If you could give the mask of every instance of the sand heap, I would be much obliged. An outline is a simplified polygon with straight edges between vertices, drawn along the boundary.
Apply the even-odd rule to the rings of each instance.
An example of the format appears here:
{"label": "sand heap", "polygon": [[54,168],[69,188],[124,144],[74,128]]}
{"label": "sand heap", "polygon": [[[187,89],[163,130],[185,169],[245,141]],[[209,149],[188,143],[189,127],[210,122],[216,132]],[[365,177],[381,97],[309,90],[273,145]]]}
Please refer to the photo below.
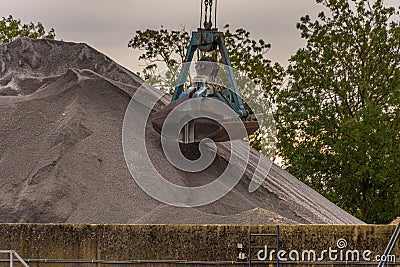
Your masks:
{"label": "sand heap", "polygon": [[[0,47],[0,222],[93,223],[235,223],[244,224],[297,223],[363,223],[342,210],[274,164],[264,185],[251,195],[248,190],[250,168],[233,191],[215,203],[198,208],[178,208],[165,205],[151,198],[136,185],[127,168],[122,152],[121,133],[124,114],[131,97],[142,81],[137,76],[120,66],[104,55],[85,44],[46,40],[21,39]],[[165,173],[175,183],[193,185],[209,180],[221,173],[227,164],[223,146],[219,147],[220,154],[211,166],[200,173],[186,173],[176,170],[163,156],[158,136],[149,126],[147,140],[149,153],[157,158],[157,168]],[[168,103],[168,96],[164,96],[162,105]],[[253,158],[258,156],[257,151],[252,151]],[[153,94],[162,94],[154,89]]]}
{"label": "sand heap", "polygon": [[395,225],[400,224],[400,217],[396,217],[398,218],[394,220],[389,224],[394,224]]}

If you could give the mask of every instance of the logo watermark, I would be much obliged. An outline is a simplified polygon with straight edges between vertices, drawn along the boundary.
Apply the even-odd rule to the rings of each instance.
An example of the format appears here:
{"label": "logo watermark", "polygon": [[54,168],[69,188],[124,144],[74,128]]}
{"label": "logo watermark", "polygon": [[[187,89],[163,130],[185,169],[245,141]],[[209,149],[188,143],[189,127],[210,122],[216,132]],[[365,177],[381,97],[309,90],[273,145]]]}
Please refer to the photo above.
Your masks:
{"label": "logo watermark", "polygon": [[319,251],[312,249],[306,249],[301,251],[297,250],[278,250],[273,249],[269,250],[267,246],[257,252],[256,256],[259,261],[271,261],[275,259],[284,262],[334,262],[338,261],[343,262],[381,262],[396,263],[396,255],[380,255],[372,256],[373,252],[370,250],[360,250],[347,248],[348,244],[346,239],[341,238],[336,241],[336,247],[329,247],[326,249]]}

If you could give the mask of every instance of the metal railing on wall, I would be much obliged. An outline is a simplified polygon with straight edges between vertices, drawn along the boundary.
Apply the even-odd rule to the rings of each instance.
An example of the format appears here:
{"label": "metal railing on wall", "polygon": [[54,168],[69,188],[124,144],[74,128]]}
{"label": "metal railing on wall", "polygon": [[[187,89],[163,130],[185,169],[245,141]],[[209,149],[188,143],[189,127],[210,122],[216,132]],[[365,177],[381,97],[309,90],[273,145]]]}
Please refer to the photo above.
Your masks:
{"label": "metal railing on wall", "polygon": [[[116,265],[129,265],[152,264],[169,264],[177,266],[178,265],[216,265],[220,266],[229,265],[239,265],[244,266],[248,265],[248,261],[205,261],[183,260],[113,260],[109,260],[71,259],[25,259],[24,267],[26,263],[31,263],[40,264],[40,266],[46,266],[46,264],[70,264],[73,266],[79,264],[89,264]],[[366,262],[362,261],[358,262],[344,261],[334,261],[336,262],[328,261],[312,261],[290,262],[281,261],[280,264],[284,266],[285,265],[307,266],[311,265],[314,266],[328,266],[330,267],[338,265],[341,266],[376,266],[377,262]],[[271,261],[253,261],[251,265],[258,266],[267,266],[276,264],[276,260]],[[386,266],[400,266],[400,262],[391,262]],[[4,262],[8,262],[10,260],[0,259],[0,263]]]}
{"label": "metal railing on wall", "polygon": [[[250,233],[249,238],[249,242],[248,247],[249,245],[248,260],[248,266],[250,267],[255,264],[266,263],[266,261],[260,261],[259,259],[253,258],[254,254],[253,249],[264,249],[266,244],[266,243],[261,244],[263,245],[257,244],[257,237],[263,239],[263,241],[267,241],[271,242],[271,241],[276,245],[274,246],[269,246],[270,249],[274,249],[275,251],[279,251],[280,249],[280,242],[281,244],[280,235],[280,227],[278,224],[276,227],[276,233],[263,234],[261,233]],[[269,262],[273,263],[276,267],[280,267],[280,261],[278,256],[273,262],[271,258]],[[265,258],[267,258],[267,255],[265,255]],[[270,240],[267,239],[272,239]]]}
{"label": "metal railing on wall", "polygon": [[29,267],[29,266],[24,260],[16,251],[12,250],[0,250],[0,254],[9,254],[9,259],[6,261],[9,261],[10,265],[10,267],[14,267],[14,261],[16,260],[20,262],[25,267]]}
{"label": "metal railing on wall", "polygon": [[385,256],[386,260],[385,261],[381,261],[378,265],[378,267],[381,267],[388,266],[389,262],[388,264],[387,258],[392,252],[394,248],[395,244],[396,244],[400,237],[400,222],[396,227],[393,233],[385,250],[383,255],[381,256]]}

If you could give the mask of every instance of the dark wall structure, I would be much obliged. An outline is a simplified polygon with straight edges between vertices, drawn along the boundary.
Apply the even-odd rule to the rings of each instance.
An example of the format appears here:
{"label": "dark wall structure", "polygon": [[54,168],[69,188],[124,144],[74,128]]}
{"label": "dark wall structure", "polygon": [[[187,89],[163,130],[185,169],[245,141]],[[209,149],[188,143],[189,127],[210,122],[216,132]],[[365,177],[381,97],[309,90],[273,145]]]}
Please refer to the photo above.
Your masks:
{"label": "dark wall structure", "polygon": [[[186,261],[188,266],[204,266],[204,262],[224,264],[236,261],[238,256],[237,243],[243,243],[246,255],[248,251],[249,233],[276,233],[276,227],[272,225],[253,226],[231,225],[82,225],[60,224],[0,224],[0,250],[12,249],[16,251],[25,259],[31,259],[28,265],[34,266],[128,266],[115,263],[98,261],[132,261],[129,266],[144,265],[136,260],[150,260],[155,262],[143,264],[149,266],[175,266]],[[362,253],[367,250],[371,251],[370,257],[372,262],[376,255],[382,255],[396,225],[281,225],[280,229],[281,239],[281,249],[287,251],[286,258],[290,250],[297,250],[301,255],[304,250],[315,250],[318,259],[322,251],[331,249],[335,250],[339,262],[341,253],[345,256],[348,251],[358,250],[360,254],[360,261],[363,261]],[[255,245],[271,247],[275,245],[275,237],[254,237]],[[400,261],[400,251],[398,243],[391,254],[397,256],[397,261]],[[161,262],[157,264],[158,260],[183,260],[180,262]],[[337,248],[340,239],[346,243],[342,249]],[[59,260],[72,260],[71,263],[55,263]],[[327,252],[319,263],[329,260]],[[10,266],[4,260],[0,266]],[[6,259],[8,255],[0,255],[1,259]],[[261,248],[257,248],[252,251],[256,254]],[[292,266],[309,266],[301,263]],[[38,262],[32,259],[42,259]]]}

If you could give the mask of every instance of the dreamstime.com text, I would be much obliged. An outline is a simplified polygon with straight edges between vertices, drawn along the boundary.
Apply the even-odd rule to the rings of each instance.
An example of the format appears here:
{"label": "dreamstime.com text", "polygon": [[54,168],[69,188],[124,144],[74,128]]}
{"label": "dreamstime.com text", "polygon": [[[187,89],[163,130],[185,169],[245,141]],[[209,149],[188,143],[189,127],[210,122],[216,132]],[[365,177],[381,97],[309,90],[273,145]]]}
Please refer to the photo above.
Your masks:
{"label": "dreamstime.com text", "polygon": [[382,262],[395,263],[396,261],[396,255],[379,255],[373,256],[371,250],[364,250],[362,251],[354,249],[347,249],[347,240],[343,239],[339,239],[336,243],[336,248],[328,247],[330,248],[317,252],[312,249],[308,250],[308,249],[300,251],[296,250],[289,250],[291,251],[283,250],[274,250],[276,249],[268,250],[267,246],[260,250],[256,254],[258,261],[264,261],[268,260],[271,261],[275,258],[281,261],[305,262],[330,261],[357,262],[362,262],[360,261],[368,262],[372,261],[379,262],[384,261]]}

